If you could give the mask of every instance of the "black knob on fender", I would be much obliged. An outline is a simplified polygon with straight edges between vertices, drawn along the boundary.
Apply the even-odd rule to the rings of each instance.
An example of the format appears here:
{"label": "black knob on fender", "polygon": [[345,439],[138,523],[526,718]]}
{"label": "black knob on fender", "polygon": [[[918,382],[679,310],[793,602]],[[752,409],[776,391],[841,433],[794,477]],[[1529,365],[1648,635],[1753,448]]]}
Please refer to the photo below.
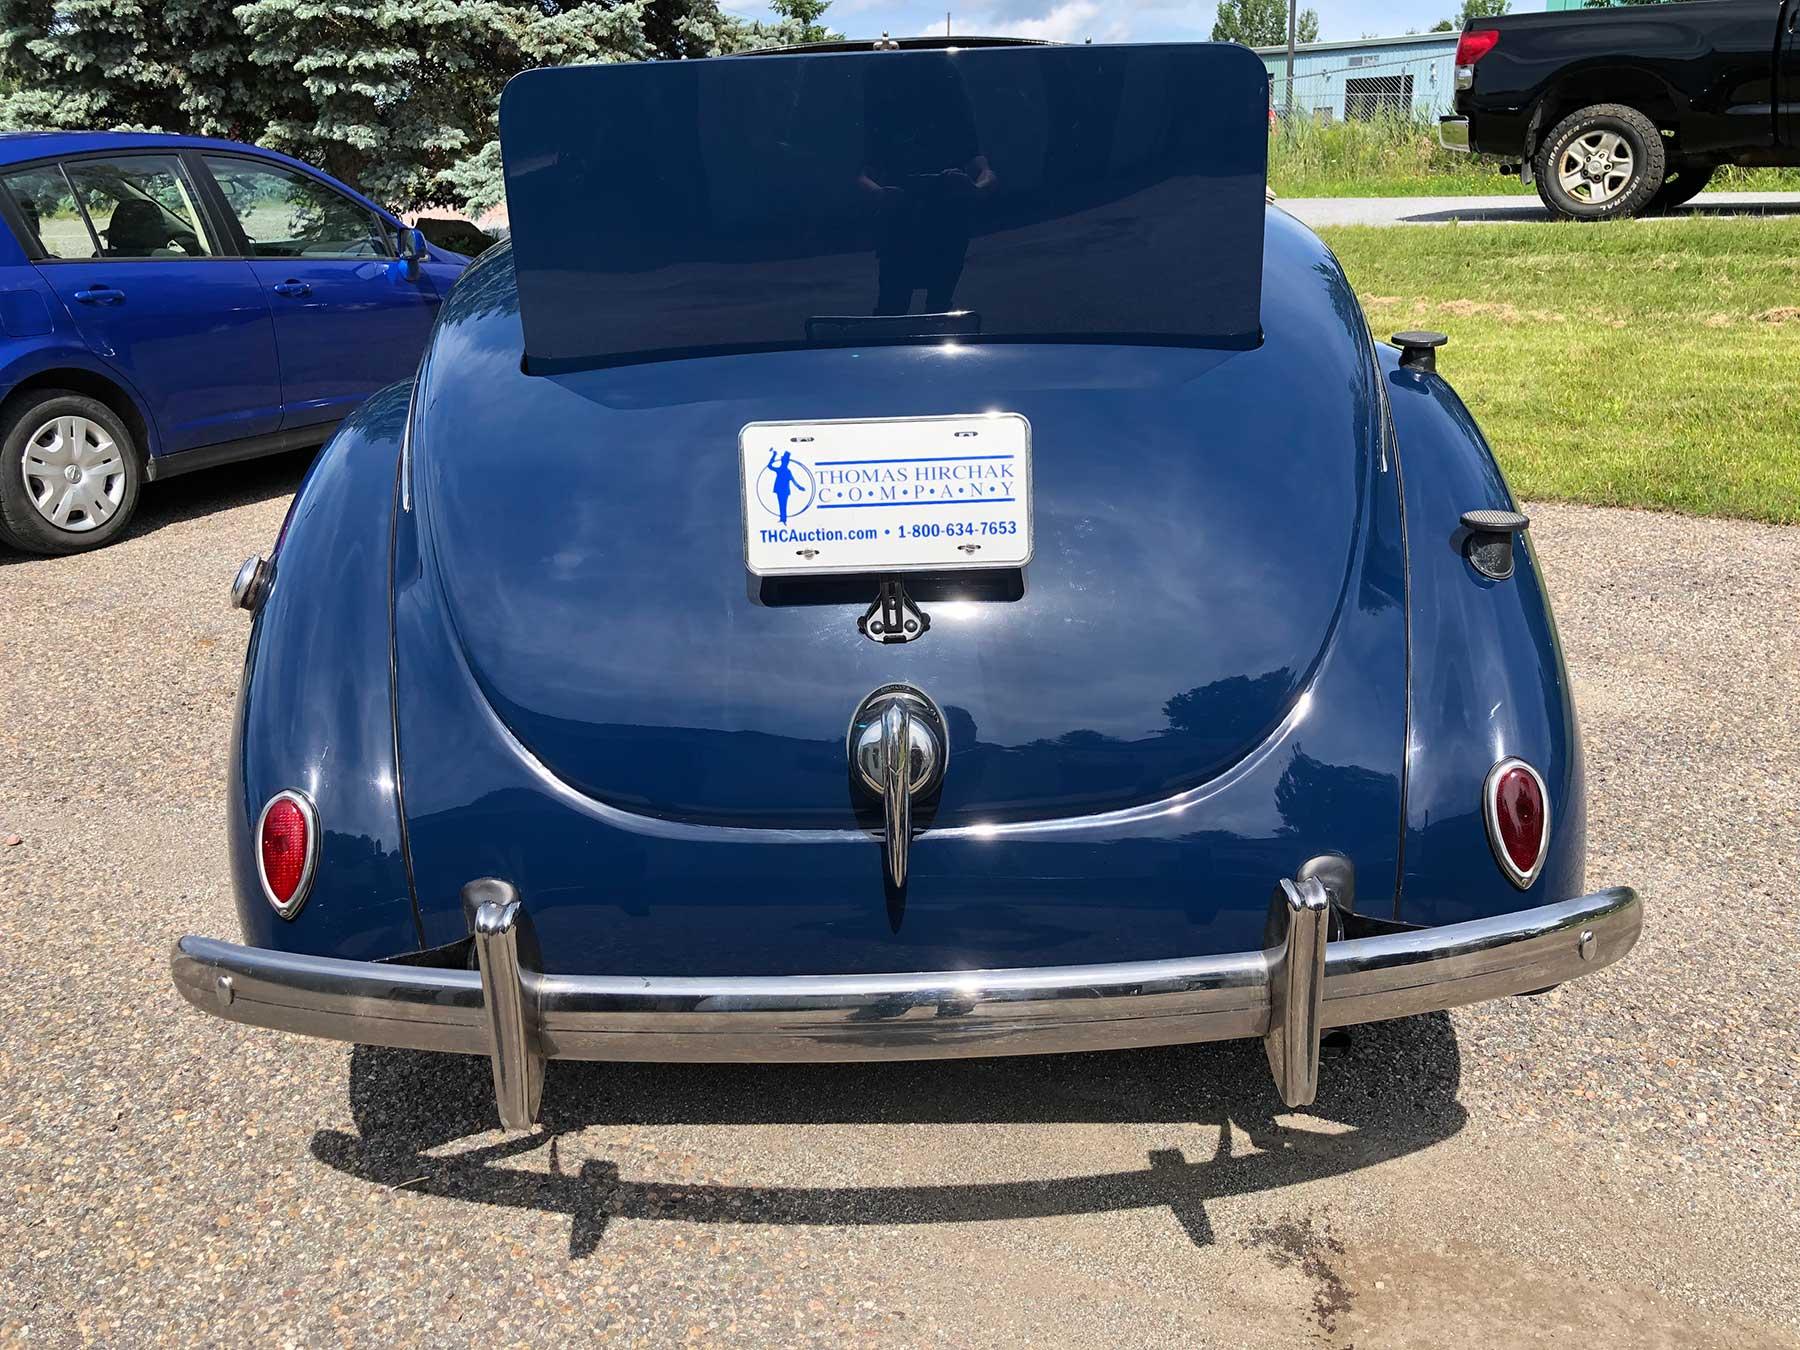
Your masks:
{"label": "black knob on fender", "polygon": [[1524,514],[1505,510],[1483,509],[1464,512],[1460,518],[1461,525],[1469,532],[1465,544],[1465,552],[1472,566],[1483,575],[1493,580],[1504,580],[1511,577],[1514,569],[1513,540],[1529,526],[1529,518]]}
{"label": "black knob on fender", "polygon": [[1389,341],[1401,349],[1400,365],[1405,368],[1425,372],[1436,372],[1435,349],[1448,343],[1447,335],[1440,332],[1420,330],[1395,333]]}

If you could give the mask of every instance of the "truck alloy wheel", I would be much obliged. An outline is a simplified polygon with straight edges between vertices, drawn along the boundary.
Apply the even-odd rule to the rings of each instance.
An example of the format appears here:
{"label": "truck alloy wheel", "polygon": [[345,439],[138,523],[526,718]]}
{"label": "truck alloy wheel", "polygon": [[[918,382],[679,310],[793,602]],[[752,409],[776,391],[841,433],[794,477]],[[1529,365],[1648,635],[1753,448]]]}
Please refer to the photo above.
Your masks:
{"label": "truck alloy wheel", "polygon": [[1630,145],[1621,135],[1608,130],[1594,130],[1568,143],[1562,150],[1557,168],[1559,184],[1572,198],[1597,206],[1611,200],[1628,187],[1637,170]]}
{"label": "truck alloy wheel", "polygon": [[1634,109],[1617,104],[1600,104],[1579,110],[1559,122],[1539,147],[1533,166],[1541,198],[1553,214],[1570,219],[1599,219],[1635,216],[1645,210],[1662,185],[1667,163],[1663,140],[1652,122]]}

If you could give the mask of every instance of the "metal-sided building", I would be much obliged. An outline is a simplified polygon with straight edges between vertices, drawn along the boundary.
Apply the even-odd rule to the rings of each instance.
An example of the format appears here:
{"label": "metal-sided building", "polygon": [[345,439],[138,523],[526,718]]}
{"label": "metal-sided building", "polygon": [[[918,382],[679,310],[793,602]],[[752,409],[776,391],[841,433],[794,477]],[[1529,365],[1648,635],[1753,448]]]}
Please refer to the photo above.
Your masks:
{"label": "metal-sided building", "polygon": [[[1294,112],[1325,122],[1382,115],[1415,117],[1427,121],[1449,110],[1453,94],[1454,58],[1459,33],[1447,32],[1304,44],[1297,47],[1294,65]],[[1255,48],[1273,78],[1273,99],[1278,110],[1285,102],[1287,63],[1285,46]]]}

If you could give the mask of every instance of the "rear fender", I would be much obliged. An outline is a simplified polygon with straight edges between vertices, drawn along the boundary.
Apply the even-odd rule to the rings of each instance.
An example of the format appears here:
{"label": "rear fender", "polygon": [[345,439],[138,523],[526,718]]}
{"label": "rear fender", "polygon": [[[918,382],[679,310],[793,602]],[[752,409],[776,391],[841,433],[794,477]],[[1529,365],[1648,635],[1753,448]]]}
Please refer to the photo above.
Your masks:
{"label": "rear fender", "polygon": [[[314,462],[292,506],[274,562],[274,581],[252,627],[240,693],[230,763],[228,816],[233,879],[244,940],[254,946],[369,959],[417,949],[419,930],[405,858],[392,714],[389,588],[391,539],[397,471],[409,397],[407,385],[395,385],[371,397],[342,427]],[[310,894],[292,921],[279,918],[262,894],[252,833],[263,804],[283,789],[303,789],[315,803],[323,843]]]}
{"label": "rear fender", "polygon": [[[79,340],[71,341],[61,319],[54,319],[61,303],[50,297],[58,309],[50,311],[57,326],[51,331],[18,336],[11,331],[20,324],[21,312],[35,322],[36,306],[32,301],[14,302],[7,320],[6,363],[0,374],[0,388],[7,397],[26,389],[68,389],[101,400],[114,410],[138,437],[141,452],[153,463],[160,450],[160,438],[154,421],[147,415],[143,400],[120,372],[96,359]],[[12,296],[33,294],[13,291]]]}
{"label": "rear fender", "polygon": [[[1580,895],[1584,892],[1585,792],[1579,732],[1556,627],[1528,532],[1515,543],[1515,574],[1504,582],[1486,579],[1467,560],[1461,514],[1477,509],[1517,509],[1490,449],[1461,400],[1439,374],[1400,368],[1396,350],[1381,343],[1378,350],[1399,442],[1409,568],[1410,652],[1408,753],[1404,793],[1405,829],[1397,919],[1434,925],[1484,917]],[[1482,787],[1493,764],[1514,755],[1538,768],[1550,793],[1551,840],[1543,870],[1523,893],[1504,876],[1489,845],[1482,807]]]}

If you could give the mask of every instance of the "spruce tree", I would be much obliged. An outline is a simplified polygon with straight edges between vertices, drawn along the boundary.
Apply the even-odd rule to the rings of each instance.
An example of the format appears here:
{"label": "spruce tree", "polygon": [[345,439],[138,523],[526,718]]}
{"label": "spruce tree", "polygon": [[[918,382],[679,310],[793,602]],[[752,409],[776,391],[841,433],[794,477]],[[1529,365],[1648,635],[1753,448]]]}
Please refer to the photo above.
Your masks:
{"label": "spruce tree", "polygon": [[583,62],[681,58],[831,36],[819,22],[822,0],[776,0],[777,22],[749,23],[721,11],[717,0],[247,0],[234,5],[218,0],[0,0],[0,86],[13,91],[0,100],[0,125],[18,128],[142,129],[227,137],[282,150],[345,179],[397,210],[426,205],[488,207],[503,199],[496,123],[499,93],[510,76],[527,68]]}

